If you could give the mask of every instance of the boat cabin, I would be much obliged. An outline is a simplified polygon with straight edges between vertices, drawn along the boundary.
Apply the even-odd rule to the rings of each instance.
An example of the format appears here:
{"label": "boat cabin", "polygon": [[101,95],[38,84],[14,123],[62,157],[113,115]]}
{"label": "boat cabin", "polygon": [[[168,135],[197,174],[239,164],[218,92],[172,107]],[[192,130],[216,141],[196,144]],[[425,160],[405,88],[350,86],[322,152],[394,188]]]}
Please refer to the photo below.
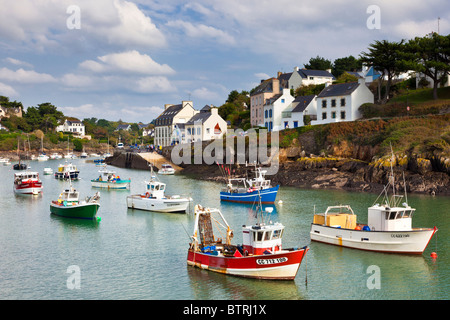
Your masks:
{"label": "boat cabin", "polygon": [[166,186],[166,184],[158,181],[153,180],[146,184],[146,193],[147,197],[159,198],[163,198],[165,196],[164,193]]}
{"label": "boat cabin", "polygon": [[77,202],[79,198],[79,192],[72,188],[70,189],[65,189],[60,195],[58,199],[58,202],[64,202],[62,201],[73,202]]}
{"label": "boat cabin", "polygon": [[404,207],[391,207],[384,205],[375,204],[374,206],[368,208],[368,225],[371,231],[408,231],[412,230],[412,217],[415,210],[404,203]]}
{"label": "boat cabin", "polygon": [[33,180],[35,181],[39,179],[39,174],[36,172],[22,172],[20,173],[16,173],[15,176],[15,182],[23,181],[24,180]]}
{"label": "boat cabin", "polygon": [[264,225],[266,224],[258,225],[260,224],[249,226],[243,226],[243,245],[244,255],[259,255],[273,253],[282,250],[282,238],[284,227],[281,223],[274,223],[276,224]]}

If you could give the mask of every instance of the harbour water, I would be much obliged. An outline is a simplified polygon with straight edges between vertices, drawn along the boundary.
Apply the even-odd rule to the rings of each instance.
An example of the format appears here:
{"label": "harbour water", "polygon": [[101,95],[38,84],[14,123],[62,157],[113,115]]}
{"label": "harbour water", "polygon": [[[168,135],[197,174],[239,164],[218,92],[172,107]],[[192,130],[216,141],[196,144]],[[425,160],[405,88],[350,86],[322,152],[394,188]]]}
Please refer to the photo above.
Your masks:
{"label": "harbour water", "polygon": [[[131,178],[131,190],[101,190],[100,222],[67,219],[51,216],[49,208],[50,201],[56,199],[67,183],[56,179],[51,175],[43,175],[44,166],[56,170],[61,160],[50,160],[45,162],[30,161],[31,170],[39,172],[44,185],[44,193],[38,196],[15,196],[12,189],[14,170],[9,166],[0,167],[0,299],[51,300],[96,299],[109,300],[141,299],[160,300],[300,300],[448,300],[450,290],[450,274],[448,248],[450,198],[418,195],[408,195],[409,204],[417,209],[412,227],[436,227],[440,228],[422,256],[410,256],[359,251],[309,241],[309,232],[314,210],[323,211],[329,205],[350,204],[361,222],[366,222],[367,207],[374,203],[376,194],[323,190],[310,190],[281,187],[277,199],[283,204],[275,204],[271,219],[282,222],[286,227],[282,243],[286,247],[309,245],[310,249],[294,281],[283,282],[246,279],[233,277],[188,267],[186,263],[188,245],[194,222],[193,208],[195,204],[220,208],[235,231],[234,243],[242,243],[241,226],[253,220],[252,205],[221,203],[219,199],[220,184],[196,180],[177,175],[159,177],[160,181],[167,182],[167,194],[186,194],[194,199],[190,214],[169,214],[126,209],[126,195],[142,192],[150,172],[110,167],[123,178]],[[98,177],[98,167],[82,158],[72,161],[79,167],[81,180],[72,183],[83,198],[99,190],[91,187],[90,180]],[[79,270],[79,287],[72,288],[68,283],[73,266]],[[437,260],[430,257],[431,251],[438,254]]]}

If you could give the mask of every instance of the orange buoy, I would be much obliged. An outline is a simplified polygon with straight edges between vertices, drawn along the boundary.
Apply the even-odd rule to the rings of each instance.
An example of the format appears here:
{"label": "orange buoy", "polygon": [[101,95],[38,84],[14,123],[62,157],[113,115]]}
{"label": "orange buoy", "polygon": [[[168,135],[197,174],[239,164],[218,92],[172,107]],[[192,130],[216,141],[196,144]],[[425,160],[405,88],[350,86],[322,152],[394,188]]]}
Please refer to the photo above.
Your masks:
{"label": "orange buoy", "polygon": [[361,230],[361,228],[362,227],[358,226],[354,229],[357,230]]}
{"label": "orange buoy", "polygon": [[432,252],[430,256],[432,257],[430,258],[436,259],[437,257],[437,253],[436,252]]}

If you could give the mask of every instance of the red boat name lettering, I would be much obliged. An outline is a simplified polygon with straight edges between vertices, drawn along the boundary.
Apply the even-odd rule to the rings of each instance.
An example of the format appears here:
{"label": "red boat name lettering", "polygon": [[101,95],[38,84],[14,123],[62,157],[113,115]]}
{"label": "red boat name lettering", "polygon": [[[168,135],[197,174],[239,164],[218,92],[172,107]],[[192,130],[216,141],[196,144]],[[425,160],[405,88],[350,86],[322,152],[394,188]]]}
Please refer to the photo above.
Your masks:
{"label": "red boat name lettering", "polygon": [[275,264],[279,263],[283,263],[289,260],[288,259],[287,257],[280,257],[282,258],[268,259],[257,259],[256,262],[259,265]]}

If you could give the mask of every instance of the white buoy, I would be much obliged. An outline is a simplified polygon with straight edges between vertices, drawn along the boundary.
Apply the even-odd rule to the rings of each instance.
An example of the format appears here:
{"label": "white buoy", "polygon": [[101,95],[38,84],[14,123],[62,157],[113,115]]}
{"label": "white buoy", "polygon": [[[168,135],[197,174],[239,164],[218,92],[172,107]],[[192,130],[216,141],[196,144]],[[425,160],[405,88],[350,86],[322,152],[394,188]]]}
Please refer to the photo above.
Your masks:
{"label": "white buoy", "polygon": [[284,201],[280,200],[279,199],[278,204],[282,205],[280,204],[283,204],[283,202]]}

